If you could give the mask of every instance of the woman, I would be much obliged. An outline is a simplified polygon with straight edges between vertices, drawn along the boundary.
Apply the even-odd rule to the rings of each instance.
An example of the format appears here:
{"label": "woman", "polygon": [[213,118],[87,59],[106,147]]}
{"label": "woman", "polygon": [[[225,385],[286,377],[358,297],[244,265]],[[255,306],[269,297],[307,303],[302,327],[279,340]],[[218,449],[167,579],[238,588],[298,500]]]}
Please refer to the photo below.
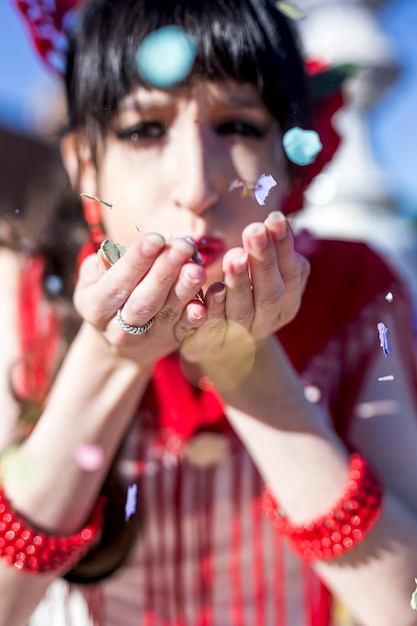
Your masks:
{"label": "woman", "polygon": [[[44,399],[39,420],[17,451],[4,458],[2,502],[7,545],[1,568],[0,624],[43,623],[63,623],[116,625],[141,624],[328,624],[331,616],[326,588],[342,600],[362,625],[412,624],[409,600],[417,567],[416,404],[407,302],[402,286],[388,268],[364,246],[330,242],[303,241],[310,263],[294,249],[294,237],[281,211],[291,206],[308,177],[289,162],[282,147],[283,133],[295,126],[310,128],[307,87],[302,62],[289,22],[267,1],[233,0],[212,2],[133,0],[93,0],[86,8],[74,35],[66,75],[70,125],[62,141],[63,160],[75,191],[81,194],[95,247],[105,238],[125,248],[105,244],[98,255],[90,245],[83,253],[73,296],[81,324]],[[19,301],[19,284],[32,291],[46,277],[40,259],[3,252],[1,328],[8,346],[1,357],[5,403],[4,445],[13,443],[19,408],[10,390],[10,376],[25,400],[47,383],[45,350],[56,342],[55,314],[44,297],[32,298],[30,310]],[[168,88],[157,88],[138,72],[136,52],[148,34],[172,23],[182,27],[197,47],[197,56],[187,77]],[[263,173],[278,182],[261,206],[250,191]],[[388,361],[378,345],[377,322],[388,326],[393,350]],[[27,359],[32,336],[41,337],[44,350]],[[395,377],[391,384],[377,380],[388,374]],[[81,454],[96,451],[95,463]],[[389,290],[395,295],[391,303],[384,298]],[[23,375],[13,367],[23,361]],[[21,317],[20,333],[13,320]],[[64,573],[72,585],[57,578]]]}

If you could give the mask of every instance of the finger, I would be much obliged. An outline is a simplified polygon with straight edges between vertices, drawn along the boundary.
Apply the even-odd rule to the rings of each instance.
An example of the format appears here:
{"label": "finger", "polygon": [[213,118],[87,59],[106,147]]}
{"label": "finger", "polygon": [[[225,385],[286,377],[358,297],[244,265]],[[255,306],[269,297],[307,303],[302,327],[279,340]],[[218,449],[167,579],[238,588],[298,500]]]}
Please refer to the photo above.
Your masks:
{"label": "finger", "polygon": [[182,344],[186,338],[191,332],[196,330],[200,326],[202,325],[207,317],[207,310],[204,304],[197,300],[193,299],[185,305],[182,315],[174,327],[174,336],[178,343]]}
{"label": "finger", "polygon": [[113,316],[116,310],[122,306],[140,280],[145,276],[157,257],[165,247],[165,240],[159,234],[149,233],[134,242],[123,257],[106,270],[104,265],[99,255],[93,256],[86,259],[81,268],[79,284],[77,286],[74,299],[77,310],[89,321],[93,323],[103,323]]}
{"label": "finger", "polygon": [[[187,304],[193,305],[193,303],[200,304],[200,307],[190,306],[188,312],[191,317],[187,320],[192,324],[193,318],[193,313],[198,314],[202,307],[205,312],[205,305],[198,302],[197,295],[206,281],[206,271],[200,266],[193,263],[185,263],[181,269],[177,280],[171,289],[163,305],[158,312],[158,318],[159,322],[165,325],[179,320]],[[194,322],[199,320],[199,317],[194,319]],[[177,333],[176,336],[181,337]]]}
{"label": "finger", "polygon": [[205,302],[207,309],[207,320],[214,322],[224,322],[225,318],[226,295],[227,293],[226,285],[220,281],[215,283],[211,284],[207,290],[205,297]]}
{"label": "finger", "polygon": [[[182,267],[188,260],[194,252],[193,246],[184,239],[173,239],[155,260],[151,268],[124,302],[118,305],[123,307],[123,317],[127,324],[134,326],[139,326],[158,314],[159,321],[163,321],[171,323],[178,321],[185,303],[178,299],[166,306],[166,301],[178,278]],[[194,281],[195,287],[189,297],[195,296],[204,279],[204,271],[197,265],[196,270],[200,272],[198,280]],[[187,287],[183,285],[186,300],[187,298]]]}
{"label": "finger", "polygon": [[206,315],[203,324],[193,333],[186,337],[181,350],[182,355],[189,361],[199,361],[217,351],[223,343],[227,328],[227,324],[225,316],[226,286],[222,283],[213,283],[209,287],[205,296]]}
{"label": "finger", "polygon": [[227,289],[226,316],[229,321],[233,321],[249,329],[252,323],[254,315],[254,303],[252,286],[249,274],[249,268],[248,253],[242,248],[234,248],[226,253],[223,260],[223,267],[225,282]]}
{"label": "finger", "polygon": [[270,235],[264,223],[253,223],[244,229],[242,236],[243,244],[248,253],[251,280],[253,289],[254,311],[253,329],[255,333],[263,327],[273,326],[279,318],[285,295],[284,282],[280,272],[277,255],[275,242]]}
{"label": "finger", "polygon": [[289,319],[293,317],[299,306],[301,297],[305,287],[309,273],[309,262],[295,251],[293,233],[285,217],[281,212],[272,212],[264,222],[274,241],[278,265],[284,285],[285,295],[282,311],[282,318]]}

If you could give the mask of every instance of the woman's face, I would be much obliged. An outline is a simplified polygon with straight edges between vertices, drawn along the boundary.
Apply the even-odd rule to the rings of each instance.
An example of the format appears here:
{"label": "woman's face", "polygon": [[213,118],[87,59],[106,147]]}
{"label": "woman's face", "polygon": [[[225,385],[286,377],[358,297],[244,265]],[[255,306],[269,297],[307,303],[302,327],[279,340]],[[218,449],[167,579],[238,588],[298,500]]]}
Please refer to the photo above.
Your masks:
{"label": "woman's face", "polygon": [[[196,241],[206,266],[209,282],[221,279],[221,259],[226,249],[241,245],[241,230],[251,222],[264,220],[268,213],[279,208],[282,195],[286,188],[285,163],[281,145],[281,137],[278,126],[253,86],[231,82],[216,83],[201,82],[191,87],[167,91],[139,88],[125,99],[99,154],[97,176],[80,182],[89,186],[79,190],[91,193],[112,204],[113,208],[103,207],[107,238],[128,246],[142,232],[158,232],[167,238],[189,235]],[[242,198],[242,189],[228,190],[235,179],[253,185],[262,173],[272,175],[278,183],[272,190],[264,206],[259,206],[253,194]]]}

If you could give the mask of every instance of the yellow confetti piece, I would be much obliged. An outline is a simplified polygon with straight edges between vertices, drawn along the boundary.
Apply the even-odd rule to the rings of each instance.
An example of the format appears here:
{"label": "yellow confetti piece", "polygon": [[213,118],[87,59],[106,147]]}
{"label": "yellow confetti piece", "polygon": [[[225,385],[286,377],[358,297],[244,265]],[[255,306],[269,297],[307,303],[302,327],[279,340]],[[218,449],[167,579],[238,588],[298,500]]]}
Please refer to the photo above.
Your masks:
{"label": "yellow confetti piece", "polygon": [[276,2],[276,8],[283,14],[290,19],[294,20],[298,20],[303,19],[306,17],[305,13],[298,7],[284,0],[279,0],[281,1]]}

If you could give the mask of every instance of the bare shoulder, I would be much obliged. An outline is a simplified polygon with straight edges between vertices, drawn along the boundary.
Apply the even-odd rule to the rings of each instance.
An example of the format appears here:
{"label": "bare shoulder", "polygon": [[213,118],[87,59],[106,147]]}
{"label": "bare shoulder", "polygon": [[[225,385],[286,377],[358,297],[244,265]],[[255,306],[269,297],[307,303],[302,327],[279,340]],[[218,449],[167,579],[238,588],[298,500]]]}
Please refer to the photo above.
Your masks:
{"label": "bare shoulder", "polygon": [[20,357],[18,330],[18,297],[19,279],[22,261],[17,254],[3,246],[0,250],[0,343],[1,347],[0,354],[0,395],[2,409],[0,423],[0,449],[8,444],[17,418],[18,408],[10,388],[10,381],[11,369]]}

